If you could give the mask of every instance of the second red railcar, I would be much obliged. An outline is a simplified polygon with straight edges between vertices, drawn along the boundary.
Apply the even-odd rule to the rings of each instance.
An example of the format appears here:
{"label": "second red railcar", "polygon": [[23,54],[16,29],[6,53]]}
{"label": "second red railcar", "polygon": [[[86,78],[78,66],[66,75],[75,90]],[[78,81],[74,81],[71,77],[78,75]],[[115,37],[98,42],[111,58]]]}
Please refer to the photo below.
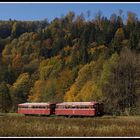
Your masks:
{"label": "second red railcar", "polygon": [[64,103],[60,103],[56,104],[55,113],[57,116],[61,116],[59,115],[64,116],[96,116],[103,115],[103,105],[102,103],[92,102],[62,102]]}

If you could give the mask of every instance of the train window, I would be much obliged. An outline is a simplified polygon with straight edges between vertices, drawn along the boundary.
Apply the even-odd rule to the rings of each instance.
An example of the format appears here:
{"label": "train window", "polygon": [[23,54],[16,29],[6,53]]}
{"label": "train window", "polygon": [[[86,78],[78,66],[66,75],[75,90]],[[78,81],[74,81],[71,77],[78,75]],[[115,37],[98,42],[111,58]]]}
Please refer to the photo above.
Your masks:
{"label": "train window", "polygon": [[40,108],[40,106],[34,106],[35,110],[36,109]]}
{"label": "train window", "polygon": [[82,106],[78,106],[79,110],[81,107]]}
{"label": "train window", "polygon": [[28,108],[28,106],[19,106],[19,108]]}
{"label": "train window", "polygon": [[86,109],[90,107],[88,106],[83,107],[86,108]]}
{"label": "train window", "polygon": [[88,106],[81,105],[83,106],[80,106],[77,108],[86,109],[90,107]]}
{"label": "train window", "polygon": [[83,107],[84,106],[80,106],[81,110]]}
{"label": "train window", "polygon": [[68,107],[69,106],[65,106],[66,110]]}
{"label": "train window", "polygon": [[68,109],[72,107],[68,106],[67,106]]}
{"label": "train window", "polygon": [[77,109],[80,109],[80,106],[77,106]]}
{"label": "train window", "polygon": [[40,108],[45,108],[45,106],[31,106],[31,108],[36,109],[40,109],[38,108],[42,109]]}
{"label": "train window", "polygon": [[40,106],[40,108],[44,109],[46,107],[44,106]]}
{"label": "train window", "polygon": [[79,106],[80,109],[82,109],[82,106]]}
{"label": "train window", "polygon": [[72,106],[72,108],[77,108],[74,106]]}
{"label": "train window", "polygon": [[91,107],[93,106],[89,106],[89,109],[93,108]]}
{"label": "train window", "polygon": [[66,106],[59,105],[58,108],[62,108],[61,109],[65,107]]}
{"label": "train window", "polygon": [[28,108],[28,106],[24,106],[23,108]]}
{"label": "train window", "polygon": [[72,107],[70,105],[66,107],[69,109]]}
{"label": "train window", "polygon": [[93,108],[92,104],[91,106],[90,104],[89,108]]}

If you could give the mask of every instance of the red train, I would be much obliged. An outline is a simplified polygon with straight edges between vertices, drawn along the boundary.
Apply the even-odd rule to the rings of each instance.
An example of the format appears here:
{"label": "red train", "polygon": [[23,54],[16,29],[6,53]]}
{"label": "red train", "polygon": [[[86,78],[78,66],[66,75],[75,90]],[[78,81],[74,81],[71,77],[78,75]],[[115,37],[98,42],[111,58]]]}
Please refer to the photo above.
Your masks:
{"label": "red train", "polygon": [[100,116],[104,114],[103,103],[93,102],[64,102],[60,103],[27,103],[19,104],[18,107],[18,113],[26,115],[44,115],[51,116],[49,115],[64,116]]}
{"label": "red train", "polygon": [[22,104],[18,104],[18,113],[28,115],[50,115],[55,114],[55,110],[56,104],[50,103],[24,103]]}

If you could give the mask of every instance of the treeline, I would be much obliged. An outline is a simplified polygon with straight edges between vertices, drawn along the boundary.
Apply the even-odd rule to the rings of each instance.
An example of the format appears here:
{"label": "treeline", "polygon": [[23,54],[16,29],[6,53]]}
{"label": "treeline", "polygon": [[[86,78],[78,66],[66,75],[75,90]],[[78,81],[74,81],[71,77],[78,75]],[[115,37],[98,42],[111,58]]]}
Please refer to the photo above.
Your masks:
{"label": "treeline", "polygon": [[132,12],[128,12],[126,21],[123,20],[123,14],[120,9],[119,14],[112,14],[109,20],[107,17],[103,16],[101,12],[97,12],[95,17],[92,20],[90,16],[90,11],[88,11],[88,18],[83,14],[75,16],[75,13],[70,11],[67,15],[60,18],[56,18],[49,23],[47,19],[40,21],[18,21],[14,20],[4,21],[0,21],[0,112],[12,112],[17,111],[17,104],[25,102],[49,102],[76,101],[99,101],[105,103],[105,112],[112,114],[140,114],[140,65],[140,22],[138,19],[136,14]]}

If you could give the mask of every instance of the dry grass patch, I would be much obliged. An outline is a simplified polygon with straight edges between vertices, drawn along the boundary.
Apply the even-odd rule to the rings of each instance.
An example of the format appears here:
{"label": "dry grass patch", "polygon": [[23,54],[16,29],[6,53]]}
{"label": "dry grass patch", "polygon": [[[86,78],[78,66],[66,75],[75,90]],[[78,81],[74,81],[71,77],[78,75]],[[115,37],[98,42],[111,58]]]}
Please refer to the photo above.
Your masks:
{"label": "dry grass patch", "polygon": [[36,117],[32,116],[28,117],[22,116],[4,116],[6,117],[1,117],[0,122],[0,136],[9,136],[13,137],[17,136],[22,137],[34,137],[38,136],[43,137],[51,137],[49,136],[56,137],[86,137],[96,137],[101,136],[99,137],[114,136],[128,136],[132,137],[136,136],[140,136],[140,117],[111,117],[105,117],[85,118],[72,118],[56,117],[50,118],[52,117]]}

